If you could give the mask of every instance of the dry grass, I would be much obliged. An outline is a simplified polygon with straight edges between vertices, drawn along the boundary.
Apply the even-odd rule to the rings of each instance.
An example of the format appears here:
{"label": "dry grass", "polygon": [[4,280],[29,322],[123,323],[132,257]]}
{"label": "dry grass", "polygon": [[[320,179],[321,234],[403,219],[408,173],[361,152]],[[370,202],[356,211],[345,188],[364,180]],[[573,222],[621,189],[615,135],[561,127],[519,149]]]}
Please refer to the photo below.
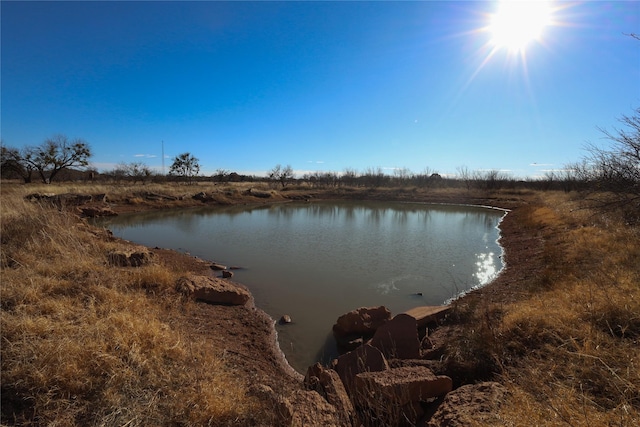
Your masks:
{"label": "dry grass", "polygon": [[[41,192],[98,194],[107,193],[109,197],[144,204],[143,192],[177,196],[201,192],[216,193],[222,203],[234,199],[244,186],[203,184],[189,186],[156,184],[112,187],[83,184],[67,186],[2,186],[2,287],[2,422],[7,424],[96,425],[210,425],[248,424],[257,404],[245,396],[245,385],[213,349],[162,322],[179,303],[166,293],[180,273],[154,264],[136,269],[108,267],[106,255],[118,245],[95,237],[94,232],[71,215],[22,201],[27,193]],[[503,192],[497,195],[503,203],[517,208],[518,228],[539,242],[531,262],[542,266],[519,280],[516,300],[467,300],[456,314],[467,327],[459,337],[450,337],[455,358],[474,362],[475,379],[492,377],[507,385],[511,396],[496,416],[502,425],[523,426],[634,426],[640,423],[640,231],[615,217],[583,209],[580,203],[561,193]],[[364,194],[341,189],[342,197],[388,199],[390,194],[380,190],[366,190]],[[442,190],[429,191],[443,201],[475,200],[473,195]],[[421,200],[422,192],[409,189],[391,196],[399,200]]]}
{"label": "dry grass", "polygon": [[[255,402],[245,395],[246,386],[214,349],[179,332],[163,321],[167,310],[177,309],[178,302],[164,291],[172,287],[179,273],[154,265],[133,269],[109,267],[106,255],[119,244],[98,239],[92,230],[72,215],[24,201],[25,187],[2,188],[1,283],[2,370],[1,375],[2,423],[21,425],[231,425],[246,420],[256,406]],[[57,188],[60,193],[75,190]],[[29,192],[40,191],[34,187],[28,187]],[[84,187],[81,192],[92,192]]]}
{"label": "dry grass", "polygon": [[[255,190],[269,190],[268,186],[263,183],[224,183],[198,182],[188,185],[181,183],[161,183],[133,184],[129,183],[115,184],[83,182],[65,182],[52,185],[40,184],[23,185],[16,183],[2,183],[2,195],[7,196],[23,197],[30,194],[72,194],[95,195],[106,194],[108,203],[117,205],[120,209],[124,206],[128,206],[135,210],[154,209],[160,207],[167,208],[188,206],[189,202],[193,205],[200,205],[198,201],[192,199],[193,195],[203,192],[214,199],[218,204],[229,204],[242,197],[242,193],[251,188]],[[167,196],[167,198],[154,198],[153,196]]]}
{"label": "dry grass", "polygon": [[[500,315],[492,317],[492,322],[483,322],[481,309],[476,309],[468,323],[477,330],[484,330],[482,349],[490,349],[503,382],[509,386],[511,397],[499,415],[504,425],[550,426],[555,425],[586,426],[614,425],[619,426],[636,426],[640,420],[640,230],[626,225],[611,216],[602,216],[581,208],[578,203],[561,194],[541,194],[536,205],[522,208],[520,225],[541,239],[543,269],[540,276],[528,280],[528,295],[516,302],[500,306]],[[497,309],[486,306],[484,310]]]}

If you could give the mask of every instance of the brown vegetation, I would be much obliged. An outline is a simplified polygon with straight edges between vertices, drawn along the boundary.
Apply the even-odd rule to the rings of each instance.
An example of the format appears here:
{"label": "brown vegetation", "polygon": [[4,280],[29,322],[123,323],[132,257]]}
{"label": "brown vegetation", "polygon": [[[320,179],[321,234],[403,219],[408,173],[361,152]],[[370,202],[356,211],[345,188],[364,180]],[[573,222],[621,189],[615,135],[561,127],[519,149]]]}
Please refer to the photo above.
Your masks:
{"label": "brown vegetation", "polygon": [[[444,363],[456,386],[485,379],[498,380],[509,388],[509,397],[493,420],[504,425],[638,425],[640,410],[640,229],[616,217],[616,212],[591,211],[565,193],[511,190],[498,191],[433,188],[318,189],[292,186],[265,199],[246,194],[249,184],[219,185],[197,183],[193,186],[159,185],[108,187],[86,184],[62,186],[2,186],[2,422],[8,424],[110,425],[211,424],[215,425],[268,423],[277,417],[248,393],[252,366],[261,366],[260,354],[242,364],[223,357],[224,336],[206,342],[207,333],[188,333],[188,317],[207,318],[193,302],[180,300],[172,291],[176,279],[190,268],[180,263],[156,262],[137,268],[109,267],[107,254],[126,245],[93,229],[67,211],[24,201],[26,193],[43,192],[97,194],[105,192],[114,211],[200,205],[191,195],[200,191],[212,196],[206,202],[217,204],[248,202],[261,203],[311,197],[404,200],[483,204],[513,209],[501,224],[507,268],[494,283],[457,301],[450,322],[437,333],[445,337]],[[149,193],[174,197],[154,200]],[[243,322],[255,315],[247,311]],[[271,367],[271,376],[281,372]]]}
{"label": "brown vegetation", "polygon": [[260,405],[246,394],[245,375],[240,375],[222,357],[222,348],[216,348],[198,337],[186,335],[184,329],[172,323],[181,311],[189,310],[190,302],[177,299],[170,290],[182,272],[177,264],[170,268],[158,263],[133,269],[111,267],[108,262],[108,253],[123,247],[124,243],[106,239],[73,215],[23,200],[19,191],[4,186],[2,197],[2,422],[15,425],[208,425],[229,425],[249,420]]}
{"label": "brown vegetation", "polygon": [[545,193],[508,215],[501,227],[505,236],[507,270],[492,285],[457,302],[458,323],[454,328],[456,338],[448,340],[447,359],[449,366],[467,380],[479,377],[494,377],[509,387],[512,396],[499,414],[503,425],[522,425],[524,419],[528,425],[635,425],[640,419],[640,284],[640,230],[625,225],[621,219],[579,208],[581,204],[560,193]]}

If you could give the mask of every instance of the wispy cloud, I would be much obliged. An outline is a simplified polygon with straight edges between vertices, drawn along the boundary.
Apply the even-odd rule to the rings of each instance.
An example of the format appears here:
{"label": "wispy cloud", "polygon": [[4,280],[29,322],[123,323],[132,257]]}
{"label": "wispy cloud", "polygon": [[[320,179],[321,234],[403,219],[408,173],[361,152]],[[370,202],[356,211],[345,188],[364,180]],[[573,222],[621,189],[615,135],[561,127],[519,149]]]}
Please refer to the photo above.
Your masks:
{"label": "wispy cloud", "polygon": [[139,158],[156,158],[157,156],[158,155],[150,154],[135,154],[134,157]]}
{"label": "wispy cloud", "polygon": [[541,167],[554,166],[554,164],[548,163],[540,163],[532,162],[534,163],[530,163],[529,166],[537,167]]}

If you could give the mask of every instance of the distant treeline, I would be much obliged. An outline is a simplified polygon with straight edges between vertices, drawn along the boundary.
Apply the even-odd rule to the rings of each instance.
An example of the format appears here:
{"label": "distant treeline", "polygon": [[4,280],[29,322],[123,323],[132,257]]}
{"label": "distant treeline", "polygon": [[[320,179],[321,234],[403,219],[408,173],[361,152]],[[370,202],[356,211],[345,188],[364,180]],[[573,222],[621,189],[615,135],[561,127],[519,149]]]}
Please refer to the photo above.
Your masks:
{"label": "distant treeline", "polygon": [[[413,173],[406,169],[397,170],[392,174],[385,173],[382,168],[369,168],[362,172],[350,169],[341,173],[333,172],[319,172],[307,173],[299,177],[292,174],[286,177],[245,175],[234,172],[218,171],[210,176],[200,175],[193,178],[193,182],[233,183],[244,182],[263,183],[286,190],[295,187],[305,186],[310,188],[363,187],[367,188],[390,187],[445,188],[461,188],[469,190],[484,190],[519,189],[575,191],[588,189],[594,182],[581,176],[578,170],[569,170],[561,172],[548,172],[542,177],[522,179],[515,178],[508,173],[496,170],[482,171],[473,171],[460,167],[456,175],[442,175],[436,172]],[[128,167],[121,166],[111,171],[99,172],[94,169],[81,170],[69,168],[61,170],[56,177],[57,182],[131,183],[138,184],[173,182],[184,182],[183,177],[157,173],[143,166],[133,164]],[[10,168],[2,168],[2,180],[23,180],[24,177],[17,174]]]}
{"label": "distant treeline", "polygon": [[1,177],[5,179],[19,179],[27,184],[38,178],[45,183],[50,183],[55,179],[59,181],[86,181],[147,183],[152,182],[184,182],[189,184],[205,181],[220,183],[231,182],[263,182],[283,190],[296,185],[304,185],[312,188],[359,187],[465,188],[471,190],[494,191],[504,189],[520,189],[580,191],[592,207],[608,210],[621,209],[628,213],[629,222],[640,221],[640,107],[631,115],[622,117],[620,121],[624,128],[611,131],[600,129],[609,143],[605,147],[593,145],[586,147],[587,154],[580,162],[566,166],[561,170],[548,172],[542,177],[519,179],[499,170],[471,170],[465,166],[458,167],[455,175],[442,175],[426,168],[422,173],[414,173],[406,168],[395,168],[392,174],[385,173],[383,169],[370,167],[361,172],[349,168],[341,172],[315,172],[296,177],[291,166],[276,165],[263,177],[244,175],[219,169],[211,176],[201,176],[199,160],[188,152],[175,157],[168,175],[159,174],[140,162],[119,164],[111,171],[101,173],[89,167],[89,159],[92,154],[88,143],[81,139],[70,139],[63,135],[56,135],[38,146],[28,146],[21,149],[0,144],[0,165]]}
{"label": "distant treeline", "polygon": [[[289,168],[274,168],[268,176],[241,175],[235,172],[219,171],[209,176],[197,175],[186,180],[181,176],[157,174],[148,169],[130,168],[126,174],[122,168],[108,172],[67,168],[60,170],[56,177],[57,181],[79,181],[118,185],[127,183],[139,185],[176,182],[191,184],[202,182],[225,183],[239,183],[243,182],[258,183],[285,191],[297,189],[374,188],[434,189],[458,189],[462,191],[480,191],[488,193],[503,190],[526,190],[575,192],[589,207],[605,211],[618,211],[630,223],[640,223],[640,162],[612,165],[612,160],[602,153],[598,154],[604,157],[601,163],[583,162],[560,172],[548,172],[543,177],[518,179],[507,173],[495,170],[485,171],[473,171],[460,167],[455,176],[444,176],[437,173],[412,173],[405,169],[397,171],[392,175],[384,173],[382,168],[370,168],[360,174],[352,169],[342,173],[328,172],[315,172],[296,177]],[[10,168],[2,168],[2,179],[24,179],[24,176],[15,175]]]}

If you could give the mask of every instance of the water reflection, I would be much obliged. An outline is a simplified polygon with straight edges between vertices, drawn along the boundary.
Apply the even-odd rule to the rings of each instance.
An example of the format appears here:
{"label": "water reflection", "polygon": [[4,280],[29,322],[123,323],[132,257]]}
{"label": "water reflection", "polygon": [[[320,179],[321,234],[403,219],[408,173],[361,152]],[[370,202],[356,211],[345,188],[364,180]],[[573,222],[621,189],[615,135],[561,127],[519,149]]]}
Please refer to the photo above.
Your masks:
{"label": "water reflection", "polygon": [[278,327],[281,346],[291,364],[302,372],[317,359],[318,354],[335,355],[335,350],[326,339],[337,316],[360,306],[385,305],[395,314],[419,305],[438,305],[466,290],[489,283],[502,266],[499,256],[501,249],[497,244],[499,222],[503,212],[484,208],[409,203],[351,202],[311,202],[254,207],[238,206],[141,213],[104,219],[102,223],[120,237],[153,247],[183,248],[193,255],[225,264],[241,266],[233,278],[251,288],[257,305],[276,319],[288,313],[295,323]]}
{"label": "water reflection", "polygon": [[477,270],[474,275],[478,280],[480,286],[485,285],[491,281],[495,278],[498,272],[495,260],[495,255],[491,252],[487,253],[483,253],[477,254],[477,263],[476,261]]}

